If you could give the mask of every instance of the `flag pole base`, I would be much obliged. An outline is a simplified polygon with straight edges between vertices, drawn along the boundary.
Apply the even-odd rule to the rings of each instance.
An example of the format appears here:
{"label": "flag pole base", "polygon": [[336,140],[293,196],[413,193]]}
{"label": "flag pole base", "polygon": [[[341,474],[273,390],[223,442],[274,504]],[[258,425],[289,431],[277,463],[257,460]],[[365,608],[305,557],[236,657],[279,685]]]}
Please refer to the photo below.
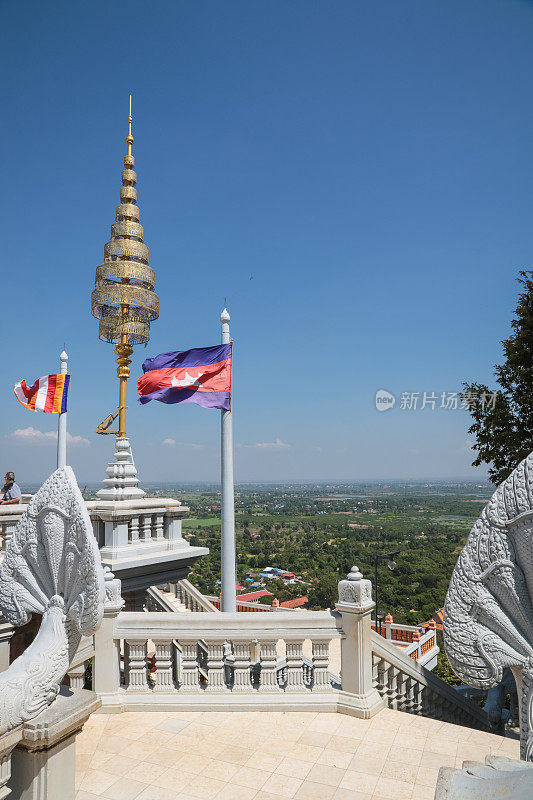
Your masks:
{"label": "flag pole base", "polygon": [[109,462],[106,472],[109,477],[103,480],[105,487],[97,492],[97,497],[109,501],[134,499],[144,497],[146,493],[138,486],[139,480],[134,462],[130,443],[128,437],[116,438],[115,461]]}

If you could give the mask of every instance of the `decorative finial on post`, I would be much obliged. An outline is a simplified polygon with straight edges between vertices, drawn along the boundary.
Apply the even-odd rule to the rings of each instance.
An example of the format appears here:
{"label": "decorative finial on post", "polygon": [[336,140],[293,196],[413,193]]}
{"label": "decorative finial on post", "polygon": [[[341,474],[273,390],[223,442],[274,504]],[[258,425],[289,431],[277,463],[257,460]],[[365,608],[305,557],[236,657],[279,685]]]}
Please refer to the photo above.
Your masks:
{"label": "decorative finial on post", "polygon": [[338,605],[348,604],[352,604],[359,607],[373,607],[371,592],[371,581],[364,579],[362,574],[357,566],[352,566],[347,578],[339,582],[338,586],[339,594],[339,601]]}

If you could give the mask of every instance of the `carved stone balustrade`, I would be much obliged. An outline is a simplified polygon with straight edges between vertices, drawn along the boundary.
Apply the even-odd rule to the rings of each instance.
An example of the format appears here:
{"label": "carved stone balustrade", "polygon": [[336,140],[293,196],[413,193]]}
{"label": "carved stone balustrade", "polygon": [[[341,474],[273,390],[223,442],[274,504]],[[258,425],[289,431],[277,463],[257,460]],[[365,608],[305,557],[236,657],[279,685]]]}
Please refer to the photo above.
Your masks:
{"label": "carved stone balustrade", "polygon": [[[274,704],[286,711],[306,706],[331,711],[336,710],[338,686],[334,688],[334,677],[329,672],[329,641],[343,637],[340,615],[335,612],[307,612],[299,614],[225,614],[203,611],[186,613],[136,612],[118,612],[115,619],[113,646],[109,642],[106,651],[107,682],[119,687],[113,693],[104,692],[95,680],[95,689],[102,698],[104,709],[116,711],[149,708],[153,702],[169,708],[245,708],[268,709]],[[313,641],[313,656],[311,660],[303,658],[302,645],[305,640]],[[151,674],[148,667],[149,646],[155,657],[155,671]],[[98,658],[101,629],[96,636],[96,663]],[[277,646],[282,642],[285,657],[278,657]]]}
{"label": "carved stone balustrade", "polygon": [[184,578],[197,558],[208,553],[208,548],[192,547],[182,536],[182,519],[189,509],[174,499],[141,497],[137,499],[108,501],[108,500],[86,501],[100,551],[103,565],[108,567],[122,581],[122,592],[129,592]]}
{"label": "carved stone balustrade", "polygon": [[[207,548],[191,546],[182,536],[182,518],[190,511],[177,500],[169,498],[149,498],[143,497],[125,500],[97,500],[85,501],[93,527],[93,531],[100,549],[103,567],[107,566],[122,582],[122,591],[127,593],[154,585],[178,581],[186,576],[190,568],[199,557],[209,552]],[[26,508],[27,504],[15,504],[8,506],[0,506],[0,535],[2,539],[1,559],[5,550],[5,546]]]}
{"label": "carved stone balustrade", "polygon": [[477,705],[467,700],[450,686],[396,647],[372,631],[373,685],[388,707],[397,710],[429,717],[484,730],[491,730],[487,714]]}
{"label": "carved stone balustrade", "polygon": [[[224,613],[202,607],[199,591],[183,580],[171,594],[152,587],[148,594],[160,611],[135,612],[106,607],[103,624],[95,636],[94,689],[102,699],[104,710],[113,711],[169,709],[180,710],[270,710],[274,707],[284,710],[340,711],[357,716],[370,717],[385,705],[487,730],[487,715],[389,641],[374,633],[370,628],[372,608],[371,586],[354,567],[346,581],[340,581],[338,611],[267,613],[248,612]],[[340,677],[329,656],[334,641],[336,653],[340,646]],[[173,597],[184,607],[188,596],[190,609],[198,602],[199,611],[172,610]]]}

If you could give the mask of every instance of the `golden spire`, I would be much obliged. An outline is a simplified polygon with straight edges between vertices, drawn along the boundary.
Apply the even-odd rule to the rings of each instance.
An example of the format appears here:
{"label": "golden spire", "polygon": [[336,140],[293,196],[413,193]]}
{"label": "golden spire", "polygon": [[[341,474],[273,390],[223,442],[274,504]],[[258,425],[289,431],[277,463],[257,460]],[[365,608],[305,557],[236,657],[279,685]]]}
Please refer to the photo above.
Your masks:
{"label": "golden spire", "polygon": [[[99,321],[99,339],[115,344],[117,375],[119,379],[119,401],[118,410],[109,416],[96,430],[100,433],[116,433],[121,438],[126,436],[126,404],[127,382],[130,372],[129,366],[134,345],[148,342],[150,337],[150,322],[159,317],[159,300],[154,291],[155,281],[154,271],[148,265],[149,250],[143,241],[143,229],[139,222],[136,186],[137,175],[134,170],[131,100],[130,94],[128,120],[127,153],[124,159],[124,169],[121,174],[120,204],[116,206],[116,220],[111,227],[111,238],[104,248],[104,262],[96,268],[95,287],[91,296],[91,312]],[[107,429],[117,414],[119,418],[118,432]]]}
{"label": "golden spire", "polygon": [[132,145],[134,140],[132,134],[132,96],[130,93],[129,98],[129,104],[128,127],[128,136],[126,137],[127,147],[128,145],[127,155],[130,156],[132,155]]}

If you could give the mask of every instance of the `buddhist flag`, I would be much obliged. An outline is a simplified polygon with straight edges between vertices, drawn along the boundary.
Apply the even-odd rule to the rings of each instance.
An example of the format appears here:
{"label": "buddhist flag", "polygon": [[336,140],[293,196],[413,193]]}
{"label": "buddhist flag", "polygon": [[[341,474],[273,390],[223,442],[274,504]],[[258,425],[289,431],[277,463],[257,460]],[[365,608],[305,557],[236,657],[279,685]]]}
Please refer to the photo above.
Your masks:
{"label": "buddhist flag", "polygon": [[232,343],[217,346],[158,354],[155,358],[146,359],[142,366],[145,374],[137,380],[138,400],[141,405],[154,399],[169,404],[184,402],[191,402],[207,408],[230,410]]}
{"label": "buddhist flag", "polygon": [[46,413],[65,413],[67,410],[67,398],[70,378],[70,374],[55,374],[44,376],[35,381],[31,387],[27,387],[25,379],[15,385],[14,390],[15,395],[21,404],[30,410],[35,411],[40,411]]}

